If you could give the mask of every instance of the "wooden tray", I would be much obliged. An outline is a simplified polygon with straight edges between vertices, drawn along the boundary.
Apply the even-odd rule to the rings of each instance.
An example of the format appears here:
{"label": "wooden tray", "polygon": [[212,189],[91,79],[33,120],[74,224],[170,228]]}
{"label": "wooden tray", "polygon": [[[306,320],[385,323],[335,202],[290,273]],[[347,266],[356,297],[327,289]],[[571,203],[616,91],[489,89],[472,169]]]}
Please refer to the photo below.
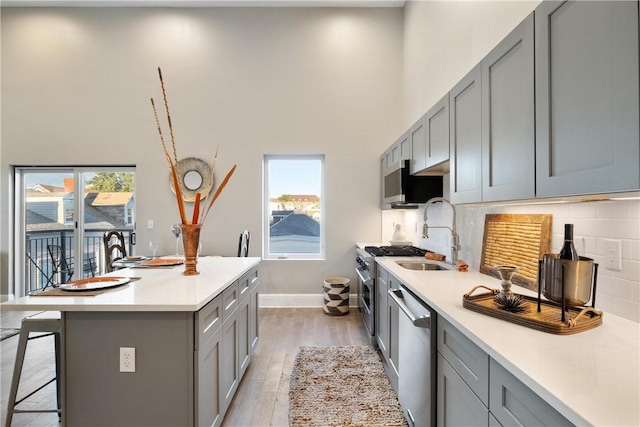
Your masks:
{"label": "wooden tray", "polygon": [[[463,307],[474,311],[534,329],[554,334],[565,335],[573,334],[589,330],[602,324],[603,313],[591,307],[568,307],[565,313],[565,322],[561,322],[561,307],[551,301],[541,300],[541,313],[537,312],[538,299],[520,294],[525,301],[526,312],[520,313],[514,313],[500,309],[494,301],[494,296],[499,293],[499,289],[491,289],[481,285],[475,287],[468,293],[463,296]],[[470,295],[480,288],[490,291],[474,296]]]}
{"label": "wooden tray", "polygon": [[500,278],[498,273],[493,268],[499,265],[513,265],[519,268],[512,279],[512,283],[532,290],[537,290],[538,276],[538,260],[542,259],[543,255],[550,252],[551,222],[552,216],[548,214],[486,214],[485,221],[480,271],[493,277]]}

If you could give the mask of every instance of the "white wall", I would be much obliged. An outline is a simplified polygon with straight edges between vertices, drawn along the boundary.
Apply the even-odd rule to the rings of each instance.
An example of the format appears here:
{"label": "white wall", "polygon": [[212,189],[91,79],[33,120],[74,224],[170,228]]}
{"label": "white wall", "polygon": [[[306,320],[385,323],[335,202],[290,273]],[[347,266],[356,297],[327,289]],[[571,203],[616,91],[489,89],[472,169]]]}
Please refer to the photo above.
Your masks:
{"label": "white wall", "polygon": [[[261,266],[262,293],[322,293],[323,277],[337,275],[353,279],[353,243],[380,240],[379,181],[379,155],[401,128],[402,66],[402,8],[169,8],[1,8],[2,47],[1,216],[2,294],[8,290],[10,199],[10,165],[136,165],[138,253],[147,253],[147,241],[155,234],[161,241],[161,252],[172,253],[175,242],[169,228],[179,217],[168,183],[168,175],[148,98],[162,99],[156,68],[161,65],[167,87],[179,157],[197,156],[210,162],[219,143],[218,181],[234,162],[239,165],[236,173],[209,216],[202,233],[203,254],[236,255],[238,233],[247,227],[252,233],[250,256],[261,256],[262,198],[262,154],[297,153],[326,154],[325,193],[326,261],[265,261]],[[155,220],[155,231],[145,229],[149,219]]]}
{"label": "white wall", "polygon": [[[405,96],[405,129],[447,92],[505,36],[534,9],[539,2],[512,1],[426,2],[408,2],[405,6],[405,50],[404,54]],[[552,252],[558,252],[562,244],[564,223],[575,223],[576,250],[582,255],[592,258],[600,264],[597,289],[596,307],[605,311],[640,323],[640,201],[608,201],[581,203],[529,205],[457,206],[457,224],[462,246],[460,257],[477,269],[480,264],[485,215],[489,213],[552,213]],[[391,231],[392,222],[404,220],[406,229],[414,229],[416,222],[421,232],[424,209],[405,213],[383,213],[382,218],[383,234]],[[420,234],[413,234],[414,242],[419,246],[437,251],[450,256],[448,231],[434,230],[429,239],[422,239]],[[604,239],[618,239],[622,241],[622,271],[607,270],[604,266]],[[448,225],[452,222],[449,208],[437,206],[429,209],[429,223]]]}

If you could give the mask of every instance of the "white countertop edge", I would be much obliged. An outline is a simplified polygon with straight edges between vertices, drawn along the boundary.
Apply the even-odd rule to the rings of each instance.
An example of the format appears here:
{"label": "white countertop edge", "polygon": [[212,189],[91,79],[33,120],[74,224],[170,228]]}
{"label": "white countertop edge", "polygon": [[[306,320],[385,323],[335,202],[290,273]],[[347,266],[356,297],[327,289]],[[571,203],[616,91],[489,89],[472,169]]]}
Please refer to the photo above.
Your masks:
{"label": "white countertop edge", "polygon": [[[258,257],[230,258],[207,257],[199,260],[199,270],[207,269],[205,263],[213,265],[215,270],[216,259],[220,259],[222,263],[233,264],[233,267],[223,271],[225,277],[221,280],[210,279],[211,283],[194,285],[193,295],[185,295],[189,302],[167,302],[161,297],[159,302],[148,289],[140,298],[132,301],[129,297],[133,287],[120,295],[117,288],[99,295],[91,296],[83,296],[70,291],[68,296],[28,296],[0,303],[0,310],[15,311],[40,311],[45,310],[87,312],[154,312],[158,311],[173,312],[196,312],[220,294],[230,285],[247,271],[259,264],[262,259]],[[126,268],[109,273],[104,276],[140,277],[148,280],[155,279],[153,286],[165,285],[160,279],[154,277],[169,272],[176,279],[184,283],[170,285],[175,288],[179,286],[185,287],[192,285],[188,281],[197,281],[201,276],[204,282],[207,278],[204,270],[200,275],[187,277],[180,275],[185,266],[178,266],[172,269],[142,269]],[[136,287],[138,280],[130,284]],[[235,258],[237,262],[230,260]]]}
{"label": "white countertop edge", "polygon": [[[599,408],[584,402],[576,402],[562,398],[558,395],[567,394],[567,390],[552,390],[544,386],[545,374],[533,374],[521,366],[526,356],[519,357],[517,350],[511,351],[511,358],[505,356],[500,349],[493,346],[491,336],[487,336],[486,329],[497,328],[518,334],[519,338],[526,337],[544,341],[554,341],[556,337],[577,342],[589,339],[589,331],[562,336],[535,330],[466,309],[462,305],[462,296],[479,283],[495,288],[500,288],[500,280],[471,269],[467,274],[454,271],[414,272],[398,266],[395,261],[410,260],[416,261],[416,257],[407,258],[399,257],[377,257],[375,261],[386,268],[392,275],[429,305],[479,347],[571,422],[577,425],[638,425],[640,414],[637,403],[632,407],[626,407],[626,411],[611,409],[605,414],[599,412]],[[609,331],[623,330],[635,335],[635,342],[632,336],[634,353],[638,355],[638,338],[640,334],[640,324],[605,312],[603,324],[592,330],[597,334],[598,329]],[[425,290],[425,281],[434,282],[443,282],[442,286],[451,286],[456,294],[456,301],[454,305],[439,295],[429,295]],[[537,293],[517,286],[516,292],[537,297]],[[640,401],[640,394],[637,388],[629,400]],[[620,394],[620,390],[603,390],[599,394],[616,393]],[[541,366],[550,362],[543,360]],[[570,361],[561,361],[568,365]],[[591,375],[587,371],[582,375]],[[618,418],[612,419],[612,414]],[[457,286],[453,283],[462,283]]]}

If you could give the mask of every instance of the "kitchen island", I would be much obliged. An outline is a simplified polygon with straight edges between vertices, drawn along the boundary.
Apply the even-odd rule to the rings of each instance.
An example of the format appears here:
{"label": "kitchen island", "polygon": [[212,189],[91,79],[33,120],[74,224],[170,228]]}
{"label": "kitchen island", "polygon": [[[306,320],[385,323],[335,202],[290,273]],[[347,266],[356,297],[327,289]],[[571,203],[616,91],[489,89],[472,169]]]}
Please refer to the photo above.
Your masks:
{"label": "kitchen island", "polygon": [[[475,271],[464,273],[456,271],[418,271],[405,269],[396,263],[402,258],[388,257],[377,257],[375,261],[437,312],[439,317],[454,327],[493,360],[574,425],[615,426],[640,426],[640,324],[604,312],[603,324],[591,330],[572,335],[556,335],[531,329],[469,310],[462,306],[463,295],[480,284],[499,289],[501,281]],[[516,286],[511,289],[516,293],[538,296],[532,292]]]}
{"label": "kitchen island", "polygon": [[[50,310],[60,311],[62,320],[62,423],[69,426],[112,425],[124,426],[129,425],[219,425],[247,366],[257,343],[257,303],[259,258],[202,257],[198,261],[198,276],[182,276],[183,266],[168,268],[129,268],[113,272],[108,276],[131,277],[131,282],[96,296],[84,296],[69,290],[69,296],[30,296],[3,303],[1,309],[27,311]],[[120,372],[120,348],[135,348],[135,372]]]}

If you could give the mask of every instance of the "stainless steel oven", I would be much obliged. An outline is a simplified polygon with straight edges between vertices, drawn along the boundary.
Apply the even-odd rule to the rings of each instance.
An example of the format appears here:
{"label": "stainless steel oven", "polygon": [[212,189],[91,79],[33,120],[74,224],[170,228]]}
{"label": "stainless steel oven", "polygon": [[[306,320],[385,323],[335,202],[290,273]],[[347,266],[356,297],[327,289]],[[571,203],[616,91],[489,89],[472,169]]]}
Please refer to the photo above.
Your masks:
{"label": "stainless steel oven", "polygon": [[370,338],[371,345],[375,345],[376,341],[375,318],[376,318],[375,307],[376,283],[376,266],[375,257],[382,256],[399,256],[406,257],[415,256],[424,257],[427,251],[413,246],[365,246],[364,248],[356,247],[356,271],[358,278],[358,300],[359,310]]}
{"label": "stainless steel oven", "polygon": [[375,268],[375,261],[371,255],[362,249],[356,247],[356,271],[358,278],[358,299],[359,309],[364,323],[370,338],[370,343],[375,344],[375,317],[374,313],[375,303],[375,279],[376,275]]}

